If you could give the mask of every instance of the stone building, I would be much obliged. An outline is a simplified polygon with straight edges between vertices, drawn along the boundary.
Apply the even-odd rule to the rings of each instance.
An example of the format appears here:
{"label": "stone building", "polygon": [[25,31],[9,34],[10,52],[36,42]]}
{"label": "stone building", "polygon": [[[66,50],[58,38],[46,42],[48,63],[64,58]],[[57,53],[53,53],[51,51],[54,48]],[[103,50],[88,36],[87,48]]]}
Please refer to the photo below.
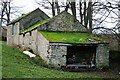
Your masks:
{"label": "stone building", "polygon": [[[73,57],[73,55],[76,55],[79,60],[78,62],[71,64],[76,64],[81,62],[84,58],[89,64],[91,60],[93,60],[97,68],[102,67],[108,67],[109,65],[109,52],[108,43],[100,38],[94,37],[94,35],[90,34],[87,33],[87,29],[82,25],[81,25],[79,21],[75,19],[74,18],[72,15],[65,11],[61,12],[60,14],[50,18],[44,13],[41,10],[37,9],[38,10],[33,11],[28,14],[27,14],[21,18],[14,21],[9,24],[8,23],[7,32],[7,44],[10,45],[16,45],[24,49],[30,48],[31,49],[45,61],[46,61],[47,64],[52,65],[59,68],[62,66],[65,66],[69,64],[69,59]],[[13,28],[14,24],[16,26]],[[41,17],[41,12],[42,12],[42,16]]]}

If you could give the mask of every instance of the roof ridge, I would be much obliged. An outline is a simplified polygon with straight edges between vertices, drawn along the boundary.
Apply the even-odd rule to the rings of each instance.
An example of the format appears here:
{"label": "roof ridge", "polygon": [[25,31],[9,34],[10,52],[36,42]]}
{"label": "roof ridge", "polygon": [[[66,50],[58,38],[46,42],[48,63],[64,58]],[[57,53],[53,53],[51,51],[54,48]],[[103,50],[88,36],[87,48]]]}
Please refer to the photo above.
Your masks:
{"label": "roof ridge", "polygon": [[22,19],[27,16],[31,13],[36,12],[34,11],[39,10],[47,16],[50,17],[48,15],[44,13],[41,9],[37,8],[36,9],[23,15],[14,20],[7,24],[8,25],[12,24]]}

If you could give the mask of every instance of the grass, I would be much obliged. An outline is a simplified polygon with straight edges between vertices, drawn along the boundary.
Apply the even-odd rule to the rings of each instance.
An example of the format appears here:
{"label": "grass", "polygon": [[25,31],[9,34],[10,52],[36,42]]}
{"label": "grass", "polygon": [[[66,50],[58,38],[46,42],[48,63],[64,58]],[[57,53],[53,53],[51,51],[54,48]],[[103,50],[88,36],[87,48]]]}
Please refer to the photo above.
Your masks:
{"label": "grass", "polygon": [[87,33],[66,33],[54,32],[40,31],[39,31],[48,41],[53,42],[57,42],[66,43],[70,43],[83,44],[91,44],[91,42],[88,42],[87,39],[90,38],[91,38],[97,41],[98,42],[106,43],[106,41],[103,41],[105,40],[92,36],[94,35],[90,35]]}
{"label": "grass", "polygon": [[18,48],[8,47],[6,44],[6,42],[2,42],[1,40],[0,44],[2,44],[2,77],[5,78],[101,78],[116,77],[112,75],[108,76],[104,74],[103,73],[103,72],[100,74],[92,72],[81,72],[77,73],[73,72],[65,72],[61,70],[51,69],[43,67],[37,64],[33,61],[26,55],[22,53],[22,51]]}

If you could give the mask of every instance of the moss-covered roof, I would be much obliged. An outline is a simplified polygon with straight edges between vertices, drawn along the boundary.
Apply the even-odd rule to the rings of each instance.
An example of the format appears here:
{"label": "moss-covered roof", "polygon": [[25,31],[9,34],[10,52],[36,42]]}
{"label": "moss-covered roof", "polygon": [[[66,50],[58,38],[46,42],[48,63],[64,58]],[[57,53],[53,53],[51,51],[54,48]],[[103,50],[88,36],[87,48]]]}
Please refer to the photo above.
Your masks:
{"label": "moss-covered roof", "polygon": [[[80,44],[86,44],[99,43],[108,43],[106,41],[97,37],[95,37],[91,34],[90,36],[88,33],[68,33],[54,32],[40,31],[39,31],[48,41],[53,42],[66,43]],[[93,41],[88,41],[91,40]]]}
{"label": "moss-covered roof", "polygon": [[7,24],[8,25],[12,24],[20,20],[28,15],[33,12],[37,10],[39,10],[43,13],[49,18],[49,16],[47,15],[42,11],[38,8],[28,13],[23,15],[20,17],[19,17],[13,21]]}
{"label": "moss-covered roof", "polygon": [[49,20],[53,18],[53,17],[50,18],[43,21],[39,21],[27,29],[19,33],[19,34],[23,34],[32,30],[43,24],[44,24],[49,21]]}

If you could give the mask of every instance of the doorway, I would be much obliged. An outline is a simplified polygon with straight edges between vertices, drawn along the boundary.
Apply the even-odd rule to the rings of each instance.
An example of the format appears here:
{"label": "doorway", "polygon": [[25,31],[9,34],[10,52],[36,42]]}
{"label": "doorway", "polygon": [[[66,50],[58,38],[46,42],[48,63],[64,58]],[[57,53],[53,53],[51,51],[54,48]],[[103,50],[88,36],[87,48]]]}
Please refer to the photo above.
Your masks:
{"label": "doorway", "polygon": [[96,48],[98,46],[67,46],[67,51],[66,62],[67,66],[69,64],[83,64],[81,63],[86,62],[86,64],[91,64],[91,62],[92,60],[95,64],[95,60]]}

